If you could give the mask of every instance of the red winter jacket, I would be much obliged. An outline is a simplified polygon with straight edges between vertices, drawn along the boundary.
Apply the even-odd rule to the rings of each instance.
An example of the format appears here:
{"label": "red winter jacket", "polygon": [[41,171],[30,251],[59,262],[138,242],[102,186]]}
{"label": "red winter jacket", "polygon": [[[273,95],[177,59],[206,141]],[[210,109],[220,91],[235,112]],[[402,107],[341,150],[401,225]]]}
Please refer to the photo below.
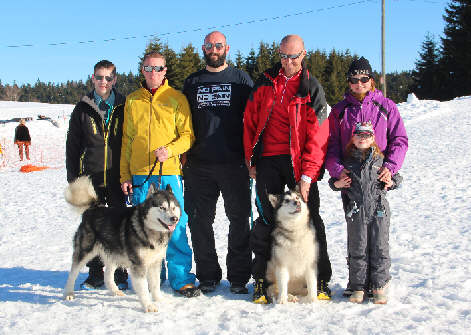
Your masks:
{"label": "red winter jacket", "polygon": [[[290,150],[296,183],[304,175],[311,178],[312,182],[317,181],[321,172],[327,149],[327,141],[329,133],[325,95],[322,86],[308,71],[303,62],[299,88],[297,94],[292,98],[288,107],[288,113],[290,128]],[[263,132],[270,117],[275,101],[275,87],[274,78],[278,75],[281,68],[281,62],[275,66],[263,73],[257,81],[251,93],[245,109],[244,120],[244,149],[247,166],[255,166],[263,151]]]}

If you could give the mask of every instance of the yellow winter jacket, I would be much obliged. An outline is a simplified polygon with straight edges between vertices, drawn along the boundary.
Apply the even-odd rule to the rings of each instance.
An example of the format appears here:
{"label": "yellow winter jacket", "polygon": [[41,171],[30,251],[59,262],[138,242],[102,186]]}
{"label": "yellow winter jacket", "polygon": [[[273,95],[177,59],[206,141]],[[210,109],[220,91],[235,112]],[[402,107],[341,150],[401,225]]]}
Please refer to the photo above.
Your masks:
{"label": "yellow winter jacket", "polygon": [[[187,99],[181,92],[169,86],[166,79],[164,82],[153,95],[146,88],[141,88],[127,96],[124,111],[124,118],[122,144],[120,164],[120,183],[131,179],[132,175],[148,175],[156,158],[153,151],[162,146],[168,150],[169,158],[162,165],[162,175],[181,175],[180,155],[187,151],[195,140],[189,106]],[[152,174],[159,175],[158,163]]]}

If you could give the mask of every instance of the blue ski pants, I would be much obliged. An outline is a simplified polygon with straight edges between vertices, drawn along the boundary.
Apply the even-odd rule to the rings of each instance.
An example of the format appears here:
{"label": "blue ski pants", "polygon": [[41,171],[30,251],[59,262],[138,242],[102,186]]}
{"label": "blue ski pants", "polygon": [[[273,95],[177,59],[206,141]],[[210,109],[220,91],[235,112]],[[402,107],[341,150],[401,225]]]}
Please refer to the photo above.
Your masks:
{"label": "blue ski pants", "polygon": [[[183,188],[182,181],[182,177],[178,175],[162,175],[160,189],[165,189],[169,184],[173,192],[181,207],[181,217],[170,239],[166,255],[167,266],[168,270],[168,278],[170,285],[174,290],[178,290],[188,284],[194,284],[196,276],[190,272],[192,267],[192,251],[189,245],[186,230],[188,217],[184,210]],[[154,183],[158,187],[158,176],[153,174],[143,186],[133,189],[133,204],[136,205],[145,201],[150,183]],[[132,179],[133,185],[139,185],[143,183],[147,176],[143,175],[133,175]]]}

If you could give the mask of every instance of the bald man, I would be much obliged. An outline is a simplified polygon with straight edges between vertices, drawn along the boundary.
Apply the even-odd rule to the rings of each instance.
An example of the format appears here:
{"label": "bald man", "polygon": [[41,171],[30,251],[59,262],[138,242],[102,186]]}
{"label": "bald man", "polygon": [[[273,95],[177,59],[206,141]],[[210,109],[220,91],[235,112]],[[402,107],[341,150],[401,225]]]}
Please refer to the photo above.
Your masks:
{"label": "bald man", "polygon": [[194,145],[189,151],[183,171],[185,178],[185,210],[188,214],[196,267],[196,275],[200,283],[199,288],[204,293],[214,292],[222,278],[222,273],[215,247],[213,225],[218,197],[222,194],[226,214],[229,221],[228,251],[226,259],[227,278],[231,285],[229,290],[235,294],[248,294],[246,285],[250,278],[252,257],[249,245],[250,192],[248,171],[244,161],[243,138],[243,116],[245,105],[253,84],[252,80],[246,73],[227,64],[226,56],[230,48],[224,35],[218,31],[213,31],[205,37],[202,49],[206,63],[206,68],[191,75],[185,80],[183,91],[189,101],[196,138]]}
{"label": "bald man", "polygon": [[286,185],[292,190],[298,183],[303,198],[308,204],[319,242],[318,285],[318,299],[329,300],[331,295],[328,285],[331,275],[331,264],[328,256],[324,224],[319,214],[320,203],[317,182],[323,175],[323,165],[327,148],[327,140],[329,132],[325,95],[322,86],[309,72],[303,60],[306,54],[302,38],[297,35],[287,35],[281,40],[279,51],[281,61],[261,75],[255,84],[246,106],[244,118],[244,144],[245,158],[251,179],[256,179],[256,191],[259,202],[259,216],[251,233],[250,246],[255,256],[252,266],[252,275],[255,280],[253,302],[264,304],[269,302],[266,292],[267,284],[265,278],[267,262],[270,258],[271,246],[270,234],[274,227],[274,213],[267,194],[283,194]]}

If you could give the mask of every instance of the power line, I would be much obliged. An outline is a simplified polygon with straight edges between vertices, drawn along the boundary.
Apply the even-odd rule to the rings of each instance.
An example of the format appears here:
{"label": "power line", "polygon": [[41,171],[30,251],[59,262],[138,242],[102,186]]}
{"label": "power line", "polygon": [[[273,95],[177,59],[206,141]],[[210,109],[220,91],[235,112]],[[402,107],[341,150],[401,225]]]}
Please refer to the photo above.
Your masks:
{"label": "power line", "polygon": [[[138,36],[118,37],[101,40],[71,41],[58,42],[45,44],[45,46],[60,46],[78,44],[92,44],[104,42],[110,42],[122,40],[129,40],[141,38],[147,38],[164,37],[172,35],[178,35],[190,32],[196,32],[206,30],[212,30],[224,28],[234,27],[242,25],[258,23],[286,19],[293,17],[304,15],[313,14],[311,13],[333,10],[345,7],[355,6],[367,3],[376,2],[379,0],[360,0],[317,9],[313,9],[295,13],[266,18],[254,19],[248,21],[221,25],[220,26],[202,27],[174,32],[170,32]],[[20,44],[18,45],[8,45],[3,47],[10,48],[34,47],[40,45],[28,44]],[[438,4],[439,2],[432,0],[408,0],[412,2],[420,1],[434,4]]]}
{"label": "power line", "polygon": [[[147,38],[164,37],[172,35],[178,35],[190,32],[196,32],[206,30],[212,30],[224,28],[234,27],[242,25],[258,23],[286,19],[303,15],[307,15],[316,12],[320,12],[332,10],[344,7],[360,5],[371,2],[375,2],[378,0],[359,0],[348,3],[327,7],[317,9],[313,9],[300,12],[277,16],[257,19],[253,19],[248,21],[222,25],[218,26],[204,27],[179,31],[145,35],[141,36],[118,37],[101,40],[72,41],[68,41],[49,43],[45,44],[45,46],[60,46],[76,44],[92,44],[104,42],[110,42],[122,40],[128,40],[142,38]],[[39,45],[31,44],[20,44],[18,45],[7,45],[6,48],[11,48],[34,47]]]}

